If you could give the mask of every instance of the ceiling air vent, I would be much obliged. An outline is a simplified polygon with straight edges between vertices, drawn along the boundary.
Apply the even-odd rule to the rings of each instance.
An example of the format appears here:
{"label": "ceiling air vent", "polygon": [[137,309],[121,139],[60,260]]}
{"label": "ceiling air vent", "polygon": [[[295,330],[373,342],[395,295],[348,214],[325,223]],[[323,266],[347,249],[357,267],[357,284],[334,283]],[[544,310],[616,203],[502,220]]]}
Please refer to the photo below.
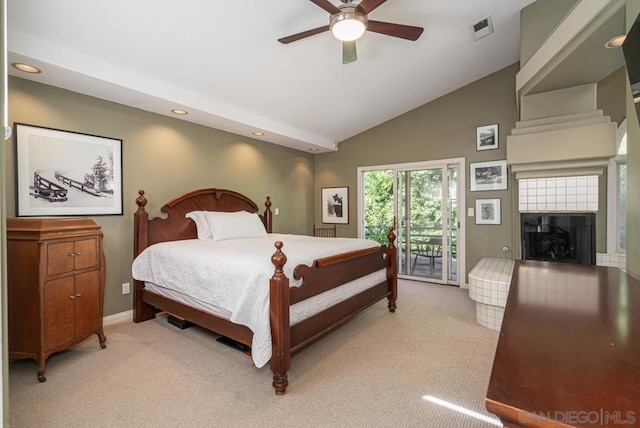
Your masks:
{"label": "ceiling air vent", "polygon": [[472,33],[474,41],[476,41],[493,33],[493,28],[491,18],[491,16],[487,16],[476,23],[470,26]]}

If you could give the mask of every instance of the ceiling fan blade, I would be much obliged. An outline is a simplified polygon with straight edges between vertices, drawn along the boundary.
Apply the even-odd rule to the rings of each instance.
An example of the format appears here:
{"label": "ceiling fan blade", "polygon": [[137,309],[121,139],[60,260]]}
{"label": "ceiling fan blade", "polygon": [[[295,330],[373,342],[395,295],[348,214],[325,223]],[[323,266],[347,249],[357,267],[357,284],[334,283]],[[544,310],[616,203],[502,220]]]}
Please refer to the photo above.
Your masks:
{"label": "ceiling fan blade", "polygon": [[346,64],[357,61],[356,43],[354,39],[354,41],[343,41],[343,64]]}
{"label": "ceiling fan blade", "polygon": [[324,26],[309,30],[299,33],[278,39],[279,43],[287,44],[307,37],[324,32],[329,30],[329,25]]}
{"label": "ceiling fan blade", "polygon": [[368,23],[367,30],[369,31],[413,41],[417,40],[425,30],[421,27],[419,27],[383,22],[369,20]]}
{"label": "ceiling fan blade", "polygon": [[327,0],[311,0],[311,2],[315,4],[331,14],[335,14],[340,13],[340,9],[331,3]]}
{"label": "ceiling fan blade", "polygon": [[356,10],[362,14],[367,15],[382,4],[386,2],[386,0],[363,0],[356,8]]}

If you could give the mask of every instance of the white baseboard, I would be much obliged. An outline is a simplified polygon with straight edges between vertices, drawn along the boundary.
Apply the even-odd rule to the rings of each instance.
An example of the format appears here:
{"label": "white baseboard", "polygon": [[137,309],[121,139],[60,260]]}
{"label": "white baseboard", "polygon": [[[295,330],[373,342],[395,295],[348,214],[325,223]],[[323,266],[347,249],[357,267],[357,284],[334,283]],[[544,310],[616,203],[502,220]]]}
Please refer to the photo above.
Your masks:
{"label": "white baseboard", "polygon": [[103,318],[103,325],[115,324],[121,322],[128,321],[132,322],[133,318],[133,310],[126,311],[110,315]]}
{"label": "white baseboard", "polygon": [[469,284],[467,283],[461,283],[460,286],[460,288],[465,289],[469,289]]}

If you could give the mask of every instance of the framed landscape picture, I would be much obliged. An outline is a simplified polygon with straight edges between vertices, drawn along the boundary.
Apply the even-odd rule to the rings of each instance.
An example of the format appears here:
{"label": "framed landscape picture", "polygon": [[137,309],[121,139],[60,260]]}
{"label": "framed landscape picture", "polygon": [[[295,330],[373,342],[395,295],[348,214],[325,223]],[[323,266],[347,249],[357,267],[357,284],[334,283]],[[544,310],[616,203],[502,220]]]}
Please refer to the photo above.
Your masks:
{"label": "framed landscape picture", "polygon": [[501,199],[497,198],[498,199],[476,199],[475,202],[476,205],[475,210],[475,223],[480,224],[497,225],[501,224]]}
{"label": "framed landscape picture", "polygon": [[507,164],[506,160],[498,160],[500,161],[479,162],[470,164],[470,191],[506,190],[508,185],[507,182]]}
{"label": "framed landscape picture", "polygon": [[498,149],[498,124],[477,127],[477,131],[476,142],[478,151],[483,150],[487,150]]}
{"label": "framed landscape picture", "polygon": [[325,188],[322,188],[321,204],[322,208],[322,222],[325,223],[348,224],[349,220],[348,203],[349,192],[348,191],[348,187],[329,187]]}
{"label": "framed landscape picture", "polygon": [[122,190],[122,140],[17,123],[15,127],[16,184],[17,216],[63,216],[86,215],[123,215]]}

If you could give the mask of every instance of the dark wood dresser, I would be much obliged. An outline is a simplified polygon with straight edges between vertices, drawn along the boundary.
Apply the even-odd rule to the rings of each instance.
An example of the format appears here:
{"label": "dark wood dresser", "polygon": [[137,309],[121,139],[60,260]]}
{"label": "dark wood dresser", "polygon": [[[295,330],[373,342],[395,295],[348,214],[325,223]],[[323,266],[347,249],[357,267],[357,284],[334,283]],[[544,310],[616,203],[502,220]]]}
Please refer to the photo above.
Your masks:
{"label": "dark wood dresser", "polygon": [[37,364],[37,375],[40,382],[45,382],[45,361],[51,354],[70,348],[93,334],[97,334],[101,348],[106,348],[102,324],[105,274],[105,263],[102,247],[102,229],[89,218],[8,218],[7,223],[8,322],[9,359],[33,358]]}
{"label": "dark wood dresser", "polygon": [[498,416],[506,427],[640,426],[640,282],[618,268],[516,260],[486,400],[487,409]]}

